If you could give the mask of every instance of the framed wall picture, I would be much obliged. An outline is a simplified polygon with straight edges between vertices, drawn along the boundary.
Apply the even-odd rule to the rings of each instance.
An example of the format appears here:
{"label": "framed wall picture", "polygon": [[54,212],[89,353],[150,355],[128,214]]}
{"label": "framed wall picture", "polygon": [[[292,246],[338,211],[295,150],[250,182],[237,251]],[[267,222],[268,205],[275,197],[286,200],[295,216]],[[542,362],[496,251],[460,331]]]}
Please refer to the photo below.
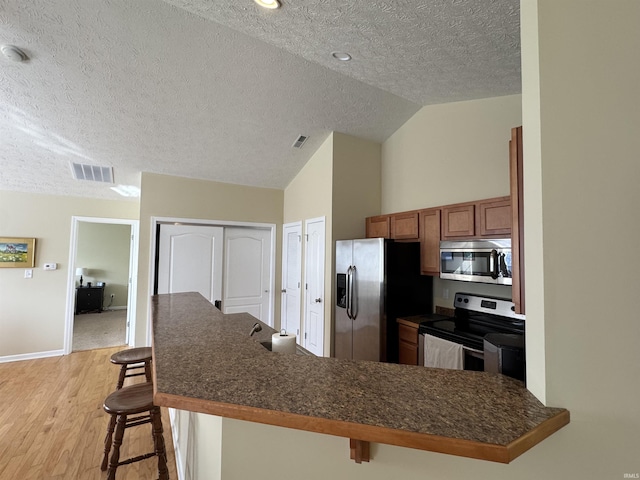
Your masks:
{"label": "framed wall picture", "polygon": [[33,268],[35,265],[35,238],[0,237],[0,268]]}

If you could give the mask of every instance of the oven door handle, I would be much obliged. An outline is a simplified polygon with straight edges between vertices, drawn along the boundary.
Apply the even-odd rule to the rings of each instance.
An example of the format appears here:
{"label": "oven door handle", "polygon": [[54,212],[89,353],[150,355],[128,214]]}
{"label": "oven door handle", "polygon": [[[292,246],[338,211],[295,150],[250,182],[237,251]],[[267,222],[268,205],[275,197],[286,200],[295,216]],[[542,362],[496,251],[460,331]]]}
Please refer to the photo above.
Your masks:
{"label": "oven door handle", "polygon": [[491,278],[496,279],[499,277],[499,270],[498,253],[496,249],[492,249],[490,254],[489,271]]}
{"label": "oven door handle", "polygon": [[463,349],[464,350],[480,354],[484,354],[484,351],[476,349],[463,345],[462,347]]}

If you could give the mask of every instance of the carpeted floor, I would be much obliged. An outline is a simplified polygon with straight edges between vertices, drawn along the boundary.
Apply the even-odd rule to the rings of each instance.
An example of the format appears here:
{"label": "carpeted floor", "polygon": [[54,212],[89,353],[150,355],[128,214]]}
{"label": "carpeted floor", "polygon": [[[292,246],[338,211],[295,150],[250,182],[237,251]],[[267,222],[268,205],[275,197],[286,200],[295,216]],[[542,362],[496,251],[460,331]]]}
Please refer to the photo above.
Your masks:
{"label": "carpeted floor", "polygon": [[72,351],[80,351],[108,347],[125,345],[126,341],[126,325],[127,309],[122,310],[104,311],[101,313],[92,313],[76,315],[74,321]]}

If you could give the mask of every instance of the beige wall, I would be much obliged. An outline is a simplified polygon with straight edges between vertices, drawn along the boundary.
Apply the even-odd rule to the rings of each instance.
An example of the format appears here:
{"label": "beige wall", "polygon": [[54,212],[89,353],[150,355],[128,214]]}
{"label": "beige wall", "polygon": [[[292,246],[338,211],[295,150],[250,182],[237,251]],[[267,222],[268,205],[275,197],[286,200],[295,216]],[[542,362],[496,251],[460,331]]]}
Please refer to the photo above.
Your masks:
{"label": "beige wall", "polygon": [[335,132],[334,134],[332,194],[333,200],[333,244],[337,240],[359,238],[365,238],[365,225],[364,218],[380,214],[381,204],[381,145],[378,143]]}
{"label": "beige wall", "polygon": [[[5,357],[19,358],[32,355],[61,354],[64,346],[65,323],[72,216],[136,219],[138,214],[138,203],[129,201],[112,201],[73,197],[53,196],[4,191],[0,191],[0,223],[3,236],[36,237],[36,262],[32,279],[24,279],[24,269],[0,269],[0,361]],[[43,263],[58,263],[58,269],[54,271],[43,271]]]}
{"label": "beige wall", "polygon": [[[325,217],[325,300],[331,297],[331,236],[333,220],[332,209],[332,182],[333,168],[334,132],[325,141],[284,191],[284,213],[285,223],[301,221],[304,235],[305,220],[320,217]],[[325,320],[324,338],[323,342],[325,355],[330,354],[330,322]],[[328,300],[324,302],[324,319],[331,319],[331,304]],[[301,324],[304,330],[304,318],[305,302],[303,289],[301,297]],[[304,268],[305,242],[303,242],[302,278],[304,283]]]}
{"label": "beige wall", "polygon": [[[325,238],[325,277],[324,314],[325,318],[324,343],[324,350],[326,357],[331,354],[334,277],[335,240],[364,237],[365,231],[364,217],[380,213],[380,144],[340,133],[334,131],[326,140],[285,190],[284,215],[286,223],[297,221],[302,221],[306,219],[324,216],[326,229]],[[304,305],[301,305],[301,318],[304,319]]]}
{"label": "beige wall", "polygon": [[[283,191],[279,190],[244,186],[146,173],[143,173],[140,206],[140,238],[138,272],[137,320],[135,338],[135,345],[145,345],[147,338],[149,297],[152,291],[149,286],[151,231],[151,216],[212,220],[276,224],[276,260],[275,283],[276,291],[280,291],[281,275],[281,247],[283,208]],[[280,315],[280,296],[276,294],[274,320],[278,323]]]}
{"label": "beige wall", "polygon": [[520,95],[509,96],[423,107],[382,145],[382,213],[389,213],[509,195],[509,152],[510,128],[521,125],[522,117]]}
{"label": "beige wall", "polygon": [[[111,307],[126,307],[128,298],[129,260],[131,237],[131,225],[79,222],[77,236],[76,267],[83,267],[89,269],[88,274],[83,277],[84,283],[91,282],[95,285],[99,281],[105,282],[104,303],[104,308]],[[109,297],[114,294],[113,302]]]}

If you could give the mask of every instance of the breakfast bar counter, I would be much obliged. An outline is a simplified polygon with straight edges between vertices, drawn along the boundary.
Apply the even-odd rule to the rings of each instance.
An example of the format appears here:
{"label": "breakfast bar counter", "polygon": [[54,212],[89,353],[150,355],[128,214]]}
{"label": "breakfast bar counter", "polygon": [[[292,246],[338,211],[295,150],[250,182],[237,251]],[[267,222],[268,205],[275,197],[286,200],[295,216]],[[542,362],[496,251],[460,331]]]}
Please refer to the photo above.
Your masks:
{"label": "breakfast bar counter", "polygon": [[357,361],[270,352],[260,342],[269,341],[274,330],[263,323],[261,332],[249,335],[257,320],[249,314],[223,314],[196,292],[152,296],[154,401],[157,405],[196,412],[350,438],[355,461],[367,460],[368,441],[507,463],[570,422],[567,409],[545,407],[517,380],[497,374],[439,369],[364,361]]}

